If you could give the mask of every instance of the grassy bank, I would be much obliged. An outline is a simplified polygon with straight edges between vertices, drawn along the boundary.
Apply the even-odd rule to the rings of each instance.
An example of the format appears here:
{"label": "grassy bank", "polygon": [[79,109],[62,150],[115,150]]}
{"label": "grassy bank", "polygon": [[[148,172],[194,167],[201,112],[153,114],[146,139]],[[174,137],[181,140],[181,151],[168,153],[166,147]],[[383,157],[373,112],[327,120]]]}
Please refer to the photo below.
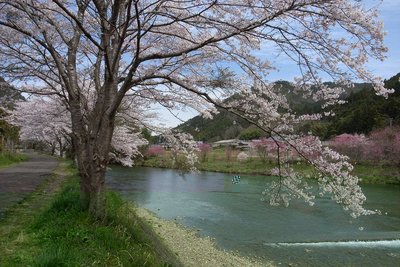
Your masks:
{"label": "grassy bank", "polygon": [[[0,221],[0,266],[163,266],[167,265],[157,256],[151,243],[145,236],[139,223],[134,220],[134,216],[126,211],[125,203],[114,193],[108,193],[107,198],[108,202],[106,222],[93,221],[86,212],[81,209],[79,203],[79,190],[78,181],[73,169],[64,164],[55,175],[48,178],[40,188],[23,201],[8,211],[5,218]],[[53,190],[63,184],[61,191]],[[65,179],[59,180],[64,175]]]}
{"label": "grassy bank", "polygon": [[[259,158],[255,157],[250,158],[245,161],[239,161],[236,159],[238,152],[233,153],[228,161],[225,151],[221,149],[217,149],[210,152],[205,160],[198,162],[196,166],[199,170],[239,174],[266,175],[270,175],[272,168],[276,167],[276,164],[272,161],[264,161]],[[366,162],[354,164],[354,174],[361,178],[363,183],[392,184],[400,184],[400,168],[396,166],[388,164],[374,164]],[[165,168],[176,168],[180,166],[173,163],[171,155],[167,152],[164,155],[154,156],[142,162],[142,166]],[[312,176],[314,171],[312,167],[303,163],[297,163],[292,165],[295,170],[305,174]]]}
{"label": "grassy bank", "polygon": [[0,168],[7,167],[20,162],[26,160],[26,156],[21,154],[2,153],[0,153]]}

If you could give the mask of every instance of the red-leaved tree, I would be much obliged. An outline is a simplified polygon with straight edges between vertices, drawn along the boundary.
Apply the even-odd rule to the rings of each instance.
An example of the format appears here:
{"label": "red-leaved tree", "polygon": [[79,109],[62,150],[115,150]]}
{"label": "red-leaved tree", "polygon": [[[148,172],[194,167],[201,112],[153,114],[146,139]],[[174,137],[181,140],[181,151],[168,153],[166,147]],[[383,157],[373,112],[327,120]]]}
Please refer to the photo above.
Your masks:
{"label": "red-leaved tree", "polygon": [[206,143],[199,143],[198,146],[200,158],[200,161],[204,162],[207,161],[209,153],[211,152],[212,148],[210,144]]}
{"label": "red-leaved tree", "polygon": [[147,157],[158,156],[163,156],[165,153],[165,148],[160,145],[151,145],[147,150],[145,154]]}
{"label": "red-leaved tree", "polygon": [[365,153],[364,149],[368,146],[367,139],[365,135],[353,134],[342,134],[337,136],[330,140],[329,145],[336,151],[342,154],[349,156],[352,160],[357,161],[363,160]]}
{"label": "red-leaved tree", "polygon": [[374,130],[374,131],[370,133],[368,143],[365,148],[365,157],[368,159],[379,162],[388,162],[393,164],[400,165],[400,129],[397,127],[386,127],[386,128]]}

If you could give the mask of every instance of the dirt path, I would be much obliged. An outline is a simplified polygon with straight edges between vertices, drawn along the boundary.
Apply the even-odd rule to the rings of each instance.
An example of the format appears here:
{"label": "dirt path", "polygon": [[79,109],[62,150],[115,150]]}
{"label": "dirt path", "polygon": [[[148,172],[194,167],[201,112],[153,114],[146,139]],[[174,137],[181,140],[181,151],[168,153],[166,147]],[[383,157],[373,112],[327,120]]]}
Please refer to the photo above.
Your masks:
{"label": "dirt path", "polygon": [[6,208],[7,208],[21,200],[28,194],[34,191],[41,182],[49,175],[50,175],[57,166],[59,162],[54,158],[48,156],[35,153],[28,153],[28,160],[15,166],[0,170],[0,218]]}

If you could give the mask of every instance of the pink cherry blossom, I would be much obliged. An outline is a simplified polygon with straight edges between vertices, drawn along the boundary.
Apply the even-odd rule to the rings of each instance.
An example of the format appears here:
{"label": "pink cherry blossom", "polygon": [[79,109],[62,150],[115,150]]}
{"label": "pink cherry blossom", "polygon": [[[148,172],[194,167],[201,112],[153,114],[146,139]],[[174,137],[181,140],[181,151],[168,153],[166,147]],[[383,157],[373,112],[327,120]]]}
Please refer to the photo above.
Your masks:
{"label": "pink cherry blossom", "polygon": [[[332,194],[334,199],[356,215],[369,213],[361,208],[364,198],[356,183],[357,179],[349,174],[346,158],[322,147],[317,139],[307,144],[294,131],[305,121],[321,119],[322,114],[295,114],[283,90],[268,81],[269,72],[277,67],[273,64],[282,57],[292,61],[299,69],[299,75],[293,82],[295,92],[311,101],[321,101],[327,115],[332,104],[341,103],[340,94],[357,79],[373,83],[377,93],[385,96],[393,90],[383,87],[382,79],[371,74],[364,66],[371,57],[383,61],[387,48],[383,45],[384,31],[376,9],[367,9],[361,1],[353,0],[324,1],[320,0],[256,0],[246,1],[224,0],[219,1],[201,0],[175,1],[41,0],[5,0],[0,2],[0,73],[8,79],[17,81],[21,90],[38,95],[55,96],[61,107],[66,107],[70,115],[71,133],[77,157],[83,203],[96,217],[104,217],[104,183],[106,168],[112,149],[113,133],[126,135],[138,126],[129,124],[125,131],[116,130],[129,118],[140,126],[154,127],[144,115],[155,103],[172,111],[192,109],[209,118],[218,111],[216,107],[230,111],[258,127],[284,146],[277,145],[277,163],[283,186],[288,190],[281,198],[285,204],[292,194],[311,200],[301,189],[301,178],[290,170],[283,156],[287,151],[294,150],[321,173],[320,183],[323,190]],[[173,154],[183,153],[191,166],[195,161],[197,148],[193,139],[184,134],[155,129],[166,133],[166,139],[173,144]],[[322,77],[330,76],[335,86],[324,85]],[[242,95],[226,104],[222,99],[235,94]],[[121,110],[134,110],[135,116],[126,115],[120,116]],[[130,154],[133,149],[127,149],[122,153]],[[310,153],[309,149],[316,149],[316,154]]]}

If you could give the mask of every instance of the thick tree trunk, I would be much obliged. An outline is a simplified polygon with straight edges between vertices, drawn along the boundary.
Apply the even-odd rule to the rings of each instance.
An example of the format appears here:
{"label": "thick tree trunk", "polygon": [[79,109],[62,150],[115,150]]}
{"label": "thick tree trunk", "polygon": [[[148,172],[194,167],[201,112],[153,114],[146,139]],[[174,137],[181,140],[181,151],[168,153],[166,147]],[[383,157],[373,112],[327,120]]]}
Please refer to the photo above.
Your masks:
{"label": "thick tree trunk", "polygon": [[105,176],[108,160],[114,126],[114,118],[98,118],[92,121],[88,126],[79,127],[75,127],[74,132],[74,142],[80,178],[81,203],[83,208],[88,210],[93,217],[101,220],[105,218],[105,209],[106,205],[105,190]]}
{"label": "thick tree trunk", "polygon": [[79,164],[87,164],[88,170],[92,170],[80,175],[80,187],[81,195],[80,193],[81,204],[84,209],[89,211],[91,215],[95,218],[99,219],[103,219],[105,215],[105,168],[103,169],[96,167],[96,164],[88,162],[87,160],[83,159],[86,163],[82,163],[82,159],[80,160],[78,159]]}
{"label": "thick tree trunk", "polygon": [[105,217],[106,211],[105,207],[106,207],[105,184],[105,168],[100,170],[96,170],[91,177],[91,188],[89,206],[89,212],[93,217],[97,218],[102,219]]}
{"label": "thick tree trunk", "polygon": [[105,145],[109,147],[106,140],[103,144],[94,143],[86,144],[82,150],[78,155],[77,159],[80,178],[80,189],[81,193],[80,195],[82,207],[88,210],[92,216],[98,219],[103,219],[105,215],[105,176],[108,157],[108,149],[101,150],[97,149]]}
{"label": "thick tree trunk", "polygon": [[55,154],[56,146],[53,142],[53,144],[51,144],[51,155],[54,156]]}
{"label": "thick tree trunk", "polygon": [[66,158],[72,159],[76,164],[77,161],[77,156],[75,151],[76,147],[74,143],[75,141],[72,135],[70,135],[66,137],[67,143],[65,143],[64,149]]}
{"label": "thick tree trunk", "polygon": [[80,159],[77,156],[77,163],[79,171],[80,181],[80,202],[83,209],[86,210],[89,208],[91,195],[90,193],[91,191],[91,179],[90,175],[81,170],[83,168],[78,166],[80,166],[86,164],[82,162],[85,160]]}
{"label": "thick tree trunk", "polygon": [[58,139],[59,151],[59,155],[62,159],[64,156],[64,152],[63,154],[64,150],[63,145],[61,139]]}

